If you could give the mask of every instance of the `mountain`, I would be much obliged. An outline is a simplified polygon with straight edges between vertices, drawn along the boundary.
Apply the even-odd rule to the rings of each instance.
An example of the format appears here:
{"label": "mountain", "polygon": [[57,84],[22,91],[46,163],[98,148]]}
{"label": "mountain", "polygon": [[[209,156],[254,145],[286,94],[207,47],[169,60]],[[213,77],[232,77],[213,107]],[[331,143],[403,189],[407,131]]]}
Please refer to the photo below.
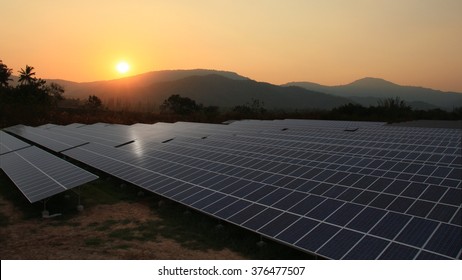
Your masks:
{"label": "mountain", "polygon": [[193,99],[207,106],[211,105],[228,108],[247,103],[253,98],[263,101],[266,108],[271,109],[306,109],[311,108],[328,109],[352,102],[349,99],[312,91],[297,87],[284,87],[255,81],[232,72],[209,70],[172,70],[151,72],[135,76],[115,80],[80,83],[58,80],[46,80],[50,82],[57,82],[65,87],[65,97],[85,99],[90,95],[95,95],[107,102],[113,102],[137,104],[160,104],[171,95],[176,94]]}
{"label": "mountain", "polygon": [[381,79],[368,77],[358,80],[346,85],[334,86],[327,86],[309,82],[291,82],[282,86],[298,86],[307,89],[326,93],[348,98],[356,102],[366,106],[377,104],[377,100],[385,98],[394,97],[398,96],[416,109],[427,109],[440,108],[451,111],[454,106],[458,107],[462,105],[462,93],[450,92],[445,92],[427,88],[412,86],[403,86]]}

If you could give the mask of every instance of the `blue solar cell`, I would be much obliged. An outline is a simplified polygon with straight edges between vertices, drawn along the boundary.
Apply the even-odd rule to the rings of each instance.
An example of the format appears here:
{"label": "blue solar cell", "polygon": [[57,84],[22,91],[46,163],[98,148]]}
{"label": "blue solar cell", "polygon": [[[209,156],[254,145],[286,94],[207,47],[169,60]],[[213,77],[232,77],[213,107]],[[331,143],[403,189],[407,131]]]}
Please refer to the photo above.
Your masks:
{"label": "blue solar cell", "polygon": [[348,176],[344,176],[346,177],[341,181],[338,183],[341,185],[347,186],[351,186],[355,183],[361,178],[362,178],[362,175],[354,174],[349,174]]}
{"label": "blue solar cell", "polygon": [[357,188],[366,189],[377,190],[373,187],[377,185],[379,189],[381,189],[385,187],[385,186],[389,184],[388,180],[391,182],[391,180],[387,179],[381,178],[377,179],[377,177],[371,176],[364,176],[354,184],[353,183],[353,187]]}
{"label": "blue solar cell", "polygon": [[435,205],[435,204],[430,202],[418,200],[408,209],[407,214],[418,216],[421,217],[426,217],[430,212]]}
{"label": "blue solar cell", "polygon": [[275,204],[274,203],[273,207],[283,210],[287,210],[293,206],[298,203],[306,197],[306,194],[304,194],[300,192],[295,191],[283,198]]}
{"label": "blue solar cell", "polygon": [[244,197],[246,199],[253,201],[257,201],[271,193],[277,189],[276,187],[271,186],[267,185],[263,185],[263,186],[255,191]]}
{"label": "blue solar cell", "polygon": [[365,190],[354,199],[353,202],[364,205],[368,205],[370,202],[376,198],[378,194],[375,192],[373,192]]}
{"label": "blue solar cell", "polygon": [[308,212],[310,211],[326,199],[312,194],[289,209],[289,211],[297,214],[304,215]]}
{"label": "blue solar cell", "polygon": [[200,200],[207,197],[213,193],[213,192],[207,189],[202,189],[202,190],[194,194],[189,197],[182,200],[183,203],[187,205],[191,205]]}
{"label": "blue solar cell", "polygon": [[453,217],[451,221],[451,224],[458,225],[458,226],[462,226],[462,208],[459,208],[456,212],[456,213]]}
{"label": "blue solar cell", "polygon": [[241,224],[259,213],[265,209],[265,207],[258,204],[253,204],[248,207],[237,213],[229,218],[230,221],[233,222],[237,224]]}
{"label": "blue solar cell", "polygon": [[226,196],[221,199],[214,202],[203,208],[201,209],[204,211],[212,214],[217,212],[231,204],[235,203],[238,199],[233,197],[227,196]]}
{"label": "blue solar cell", "polygon": [[229,184],[219,191],[227,194],[229,194],[233,193],[247,185],[251,181],[245,180],[237,180]]}
{"label": "blue solar cell", "polygon": [[390,204],[396,197],[391,195],[385,194],[380,194],[368,205],[375,207],[386,209]]}
{"label": "blue solar cell", "polygon": [[332,198],[336,198],[345,191],[348,189],[346,187],[338,186],[334,186],[332,187],[324,193],[323,192],[323,196],[329,197]]}
{"label": "blue solar cell", "polygon": [[364,207],[359,205],[348,203],[347,203],[342,206],[327,219],[326,221],[340,226],[344,226],[345,225],[353,219],[358,213],[364,209]]}
{"label": "blue solar cell", "polygon": [[454,168],[447,176],[447,178],[459,180],[462,178],[462,169],[460,168]]}
{"label": "blue solar cell", "polygon": [[318,184],[319,186],[319,182],[314,181],[310,180],[306,180],[304,183],[296,187],[295,190],[303,192],[309,192],[313,190]]}
{"label": "blue solar cell", "polygon": [[248,182],[248,184],[232,193],[232,195],[239,197],[244,197],[259,189],[263,187],[263,185],[259,183],[254,182],[247,180],[242,180],[244,181],[243,184],[245,184],[245,182]]}
{"label": "blue solar cell", "polygon": [[199,209],[201,209],[211,204],[216,202],[216,201],[221,199],[226,196],[223,194],[217,193],[215,192],[210,195],[202,199],[191,205],[193,207]]}
{"label": "blue solar cell", "polygon": [[340,231],[330,240],[316,252],[320,254],[328,257],[334,259],[339,259],[347,253],[363,236],[362,234],[349,230],[344,229]]}
{"label": "blue solar cell", "polygon": [[260,229],[257,231],[268,236],[274,237],[276,235],[283,231],[292,224],[300,218],[299,216],[288,213],[283,213],[283,214],[276,218]]}
{"label": "blue solar cell", "polygon": [[412,205],[415,200],[403,197],[397,197],[389,206],[387,209],[393,211],[404,213],[406,212],[408,208]]}
{"label": "blue solar cell", "polygon": [[312,169],[312,168],[304,166],[302,166],[300,167],[294,171],[288,174],[291,176],[295,177],[299,177]]}
{"label": "blue solar cell", "polygon": [[445,179],[444,179],[441,184],[445,186],[451,187],[454,188],[458,188],[462,187],[461,184],[461,180]]}
{"label": "blue solar cell", "polygon": [[337,209],[345,203],[337,200],[329,199],[327,199],[321,203],[315,208],[305,215],[311,218],[319,220],[323,220],[330,215]]}
{"label": "blue solar cell", "polygon": [[410,221],[396,239],[397,241],[412,245],[419,247],[421,247],[431,235],[434,231],[438,225],[438,223],[433,221],[423,219],[415,217]]}
{"label": "blue solar cell", "polygon": [[286,229],[276,236],[279,239],[288,243],[292,244],[297,241],[307,233],[317,226],[320,223],[311,219],[305,218],[301,218]]}
{"label": "blue solar cell", "polygon": [[439,166],[432,175],[433,176],[444,178],[452,171],[451,168]]}
{"label": "blue solar cell", "polygon": [[320,183],[319,185],[314,188],[310,191],[308,192],[311,194],[321,195],[330,189],[330,188],[334,185],[325,183]]}
{"label": "blue solar cell", "polygon": [[338,199],[346,201],[351,201],[356,197],[362,192],[360,189],[348,188],[350,189],[348,189],[340,195],[339,194]]}
{"label": "blue solar cell", "polygon": [[428,216],[429,219],[432,219],[444,222],[449,222],[454,215],[457,209],[457,207],[440,204],[436,204],[436,205],[432,210]]}
{"label": "blue solar cell", "polygon": [[393,240],[396,236],[403,228],[409,221],[411,218],[410,216],[396,213],[389,212],[372,230],[370,233],[375,235],[389,239]]}
{"label": "blue solar cell", "polygon": [[261,199],[256,202],[258,202],[262,204],[270,206],[277,202],[293,191],[285,189],[279,188],[281,189],[277,189],[271,193]]}
{"label": "blue solar cell", "polygon": [[202,188],[194,186],[190,184],[185,184],[184,189],[185,187],[185,191],[182,192],[172,196],[170,197],[175,200],[180,201],[202,190]]}
{"label": "blue solar cell", "polygon": [[397,195],[398,195],[404,191],[407,187],[409,184],[409,182],[404,181],[400,180],[396,180],[391,183],[390,184],[384,191],[386,193]]}
{"label": "blue solar cell", "polygon": [[414,198],[418,198],[424,192],[428,186],[427,184],[415,182],[413,182],[400,194],[403,196]]}
{"label": "blue solar cell", "polygon": [[163,195],[165,195],[167,192],[169,195],[173,195],[177,193],[185,190],[184,185],[185,187],[185,183],[175,180],[168,180],[168,179],[162,181],[162,187],[157,188],[156,191],[157,192]]}
{"label": "blue solar cell", "polygon": [[424,182],[428,184],[431,184],[438,185],[442,184],[443,180],[442,178],[432,177],[427,177]]}
{"label": "blue solar cell", "polygon": [[295,179],[289,182],[289,183],[284,187],[292,189],[296,189],[307,182],[306,181],[305,179],[301,179],[297,178],[299,179]]}
{"label": "blue solar cell", "polygon": [[442,203],[450,204],[456,206],[460,206],[462,203],[462,189],[457,189],[449,188],[445,194],[443,196],[440,201]]}
{"label": "blue solar cell", "polygon": [[241,225],[248,228],[249,228],[253,230],[257,230],[276,218],[281,214],[282,214],[282,211],[270,208],[268,208],[258,214]]}
{"label": "blue solar cell", "polygon": [[447,190],[447,188],[445,187],[434,185],[429,185],[428,187],[423,193],[420,197],[420,199],[434,201],[436,202],[440,200],[440,199]]}
{"label": "blue solar cell", "polygon": [[418,253],[419,251],[416,249],[411,247],[396,243],[391,243],[390,245],[379,258],[381,259],[388,260],[399,260],[414,259]]}
{"label": "blue solar cell", "polygon": [[417,173],[421,175],[428,176],[429,176],[435,171],[435,167],[431,165],[423,165],[423,166]]}
{"label": "blue solar cell", "polygon": [[296,243],[296,245],[309,251],[315,252],[336,234],[341,228],[326,224],[321,223],[315,228]]}
{"label": "blue solar cell", "polygon": [[350,173],[344,172],[336,172],[335,174],[326,180],[325,181],[325,182],[333,184],[335,184],[339,183],[339,182],[344,180]]}
{"label": "blue solar cell", "polygon": [[405,168],[403,172],[415,174],[416,173],[424,166],[420,164],[408,164],[406,168]]}
{"label": "blue solar cell", "polygon": [[283,178],[273,183],[274,186],[283,187],[284,187],[289,184],[293,181],[295,180],[295,178],[289,177],[283,177]]}
{"label": "blue solar cell", "polygon": [[301,177],[307,179],[312,179],[322,173],[325,170],[318,168],[312,168],[312,169],[300,176]]}
{"label": "blue solar cell", "polygon": [[445,255],[453,258],[457,258],[461,251],[462,237],[462,227],[445,224],[440,224],[440,226],[433,235],[430,239],[428,243],[426,244],[425,249]]}
{"label": "blue solar cell", "polygon": [[382,239],[377,238],[369,236],[365,236],[343,259],[356,260],[372,260],[377,258],[383,251],[387,246],[389,242]]}
{"label": "blue solar cell", "polygon": [[354,218],[351,222],[347,224],[347,227],[353,229],[358,230],[362,232],[369,232],[369,231],[386,213],[386,211],[374,208],[366,207],[361,213]]}
{"label": "blue solar cell", "polygon": [[248,207],[251,203],[247,201],[241,200],[239,200],[237,201],[215,213],[215,215],[221,218],[226,219],[235,214]]}

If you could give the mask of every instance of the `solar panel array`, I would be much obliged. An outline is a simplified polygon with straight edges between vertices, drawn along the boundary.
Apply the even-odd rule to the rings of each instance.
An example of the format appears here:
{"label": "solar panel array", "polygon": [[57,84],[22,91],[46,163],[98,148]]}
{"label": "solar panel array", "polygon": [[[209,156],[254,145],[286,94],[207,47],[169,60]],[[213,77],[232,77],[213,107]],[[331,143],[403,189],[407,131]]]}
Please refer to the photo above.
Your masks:
{"label": "solar panel array", "polygon": [[0,130],[0,146],[5,147],[5,153],[0,154],[0,167],[31,203],[39,201],[59,193],[91,181],[97,179],[97,176],[38,148],[30,145]]}
{"label": "solar panel array", "polygon": [[30,146],[30,145],[6,133],[2,131],[0,131],[0,155],[8,153],[17,150]]}
{"label": "solar panel array", "polygon": [[[393,127],[380,123],[294,120],[260,121],[235,121],[227,125],[185,123],[123,126],[100,124],[85,126],[47,127],[48,131],[58,134],[57,138],[71,134],[90,143],[65,150],[63,154],[148,190],[218,218],[245,228],[298,249],[333,259],[461,259],[462,249],[462,170],[461,131],[456,129],[436,129]],[[89,141],[94,132],[105,141]]]}

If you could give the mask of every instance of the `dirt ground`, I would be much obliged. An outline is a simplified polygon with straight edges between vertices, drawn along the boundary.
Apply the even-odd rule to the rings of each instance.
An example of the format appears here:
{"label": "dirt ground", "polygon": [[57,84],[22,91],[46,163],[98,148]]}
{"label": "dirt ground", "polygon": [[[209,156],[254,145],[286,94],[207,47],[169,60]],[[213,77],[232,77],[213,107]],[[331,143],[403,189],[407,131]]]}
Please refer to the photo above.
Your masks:
{"label": "dirt ground", "polygon": [[[139,233],[140,226],[147,224],[156,225],[156,221],[160,219],[148,206],[141,203],[132,203],[122,202],[111,205],[100,205],[85,210],[72,218],[64,220],[36,218],[32,219],[23,219],[21,213],[11,203],[0,196],[0,212],[8,218],[7,224],[0,226],[0,259],[102,259],[231,259],[242,259],[242,256],[228,249],[216,250],[197,250],[185,247],[173,239],[160,235],[156,235],[151,238],[144,236],[138,239],[132,237]],[[150,232],[152,236],[152,228]]]}

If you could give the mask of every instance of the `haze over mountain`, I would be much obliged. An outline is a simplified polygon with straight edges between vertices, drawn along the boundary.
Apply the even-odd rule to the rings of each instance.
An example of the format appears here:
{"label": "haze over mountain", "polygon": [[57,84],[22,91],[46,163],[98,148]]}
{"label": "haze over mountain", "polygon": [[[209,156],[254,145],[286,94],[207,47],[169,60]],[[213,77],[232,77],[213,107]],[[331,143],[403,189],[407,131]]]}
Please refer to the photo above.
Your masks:
{"label": "haze over mountain", "polygon": [[328,109],[352,102],[348,99],[312,91],[297,87],[283,87],[262,82],[255,81],[232,72],[200,69],[196,70],[176,70],[151,72],[135,76],[113,80],[84,83],[78,83],[61,80],[48,80],[46,81],[59,83],[65,87],[65,97],[85,99],[90,95],[96,95],[104,101],[115,100],[136,104],[141,102],[160,105],[165,99],[174,94],[178,94],[182,96],[191,98],[207,106],[211,105],[228,108],[250,102],[252,98],[263,101],[266,108],[271,109],[307,109],[311,108]]}
{"label": "haze over mountain", "polygon": [[[262,100],[268,109],[329,109],[353,102],[366,106],[377,105],[378,100],[386,98],[399,96],[415,109],[430,109],[441,108],[447,110],[462,106],[462,93],[448,92],[413,86],[402,86],[379,78],[364,78],[346,85],[332,86],[327,86],[309,82],[293,82],[279,86],[263,82],[258,82],[233,72],[212,70],[197,69],[193,70],[175,70],[155,71],[129,77],[106,81],[85,82],[81,83],[56,79],[47,79],[48,82],[55,82],[65,87],[65,97],[86,100],[90,94],[100,97],[104,102],[117,102],[125,104],[147,104],[159,106],[169,96],[175,94],[191,98],[207,106],[212,105],[227,108],[245,104],[253,99]],[[13,77],[12,85],[17,82],[17,77]]]}
{"label": "haze over mountain", "polygon": [[462,93],[450,92],[445,92],[427,88],[412,86],[403,86],[382,79],[369,77],[358,80],[346,85],[332,86],[327,86],[309,82],[293,82],[282,85],[285,86],[298,86],[310,90],[322,92],[348,98],[356,102],[365,106],[376,105],[379,99],[398,96],[416,109],[430,109],[438,107],[447,110],[452,110],[453,107],[458,107],[462,106]]}

